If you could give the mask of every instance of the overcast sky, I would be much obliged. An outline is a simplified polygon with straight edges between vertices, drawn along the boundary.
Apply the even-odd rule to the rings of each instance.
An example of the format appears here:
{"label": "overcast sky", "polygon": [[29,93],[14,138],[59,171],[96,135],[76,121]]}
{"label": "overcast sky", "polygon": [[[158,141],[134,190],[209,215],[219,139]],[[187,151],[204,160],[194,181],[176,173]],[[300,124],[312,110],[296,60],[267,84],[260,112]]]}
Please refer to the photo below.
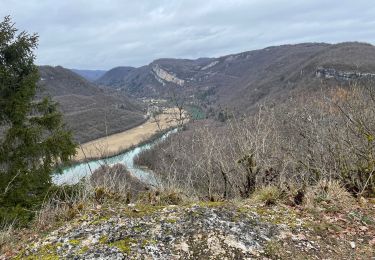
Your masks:
{"label": "overcast sky", "polygon": [[308,42],[326,42],[333,43],[347,41],[360,41],[375,44],[375,0],[369,0],[219,0],[0,0],[0,16],[10,15],[18,28],[39,34],[40,38],[37,59],[37,64],[60,65],[70,68],[93,69],[108,69],[121,65],[141,66],[149,63],[154,59],[166,57],[183,58],[214,57],[281,44]]}

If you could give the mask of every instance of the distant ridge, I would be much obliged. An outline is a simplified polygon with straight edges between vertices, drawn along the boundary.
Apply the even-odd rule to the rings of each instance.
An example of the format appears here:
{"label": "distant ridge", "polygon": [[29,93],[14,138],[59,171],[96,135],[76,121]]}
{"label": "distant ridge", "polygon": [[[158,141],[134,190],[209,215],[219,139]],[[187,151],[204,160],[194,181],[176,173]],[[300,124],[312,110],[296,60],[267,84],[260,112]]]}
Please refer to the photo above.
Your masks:
{"label": "distant ridge", "polygon": [[70,70],[77,74],[92,82],[96,80],[105,74],[108,71],[102,70],[88,70],[76,69],[72,69]]}
{"label": "distant ridge", "polygon": [[263,100],[283,97],[286,98],[291,92],[315,89],[323,84],[336,85],[348,84],[351,79],[345,82],[345,77],[338,78],[318,77],[318,69],[337,70],[337,75],[354,74],[362,75],[375,73],[375,47],[371,44],[355,42],[346,42],[337,44],[315,43],[307,43],[277,46],[215,58],[202,58],[194,60],[182,59],[158,59],[147,65],[139,68],[127,70],[115,69],[116,73],[112,70],[103,75],[97,82],[104,86],[120,88],[129,95],[137,97],[169,97],[171,93],[178,92],[190,98],[192,102],[196,101],[207,104],[219,104],[223,106],[246,110],[250,109]]}
{"label": "distant ridge", "polygon": [[108,71],[96,80],[96,83],[100,85],[112,86],[115,87],[117,86],[121,86],[123,81],[132,71],[136,70],[136,68],[132,67],[127,67],[123,66],[125,67],[116,67]]}

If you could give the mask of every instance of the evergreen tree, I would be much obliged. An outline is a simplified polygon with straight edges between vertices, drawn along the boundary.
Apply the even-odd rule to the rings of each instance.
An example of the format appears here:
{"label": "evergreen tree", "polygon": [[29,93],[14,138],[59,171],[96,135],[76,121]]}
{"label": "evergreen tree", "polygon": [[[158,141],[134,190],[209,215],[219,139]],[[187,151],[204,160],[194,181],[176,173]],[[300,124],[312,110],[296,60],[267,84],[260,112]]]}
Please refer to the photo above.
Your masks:
{"label": "evergreen tree", "polygon": [[46,194],[52,183],[51,175],[58,162],[67,162],[72,155],[74,155],[76,146],[69,131],[66,131],[62,122],[62,115],[57,109],[57,105],[48,98],[36,99],[37,87],[37,82],[39,78],[38,69],[34,62],[35,57],[33,52],[37,46],[38,35],[23,32],[19,33],[8,16],[0,24],[0,222],[8,222],[14,219],[21,224],[25,224],[33,217],[33,213],[39,208]]}

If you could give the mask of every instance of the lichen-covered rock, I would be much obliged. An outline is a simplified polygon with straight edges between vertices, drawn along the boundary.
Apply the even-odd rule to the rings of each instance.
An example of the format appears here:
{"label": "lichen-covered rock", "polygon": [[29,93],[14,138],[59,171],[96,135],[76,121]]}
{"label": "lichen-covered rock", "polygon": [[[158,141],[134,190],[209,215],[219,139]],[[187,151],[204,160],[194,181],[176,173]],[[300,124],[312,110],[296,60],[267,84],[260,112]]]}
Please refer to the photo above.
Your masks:
{"label": "lichen-covered rock", "polygon": [[38,256],[43,252],[44,256],[49,254],[63,258],[76,259],[136,259],[140,258],[149,259],[186,259],[193,258],[197,259],[210,257],[218,259],[250,258],[258,255],[263,252],[263,247],[271,238],[275,238],[285,228],[273,223],[261,221],[259,215],[254,211],[241,209],[233,205],[217,203],[202,203],[185,206],[137,206],[123,207],[115,211],[101,212],[97,214],[91,212],[51,233],[38,242],[28,247],[23,253],[23,257]]}
{"label": "lichen-covered rock", "polygon": [[[200,202],[195,204],[183,205],[157,206],[136,204],[122,205],[121,203],[88,209],[78,217],[69,222],[26,247],[18,256],[19,259],[289,259],[293,258],[304,259],[317,258],[344,259],[350,255],[358,259],[368,259],[375,252],[371,248],[371,239],[375,233],[372,218],[367,217],[343,219],[343,215],[331,216],[327,213],[319,217],[311,215],[297,209],[283,205],[265,206],[244,201],[239,203],[225,202]],[[353,233],[353,227],[366,220],[367,225]],[[351,246],[350,241],[355,241],[355,247]],[[353,216],[353,212],[348,212],[348,217]],[[363,230],[358,240],[359,230]],[[342,225],[336,220],[343,220]]]}

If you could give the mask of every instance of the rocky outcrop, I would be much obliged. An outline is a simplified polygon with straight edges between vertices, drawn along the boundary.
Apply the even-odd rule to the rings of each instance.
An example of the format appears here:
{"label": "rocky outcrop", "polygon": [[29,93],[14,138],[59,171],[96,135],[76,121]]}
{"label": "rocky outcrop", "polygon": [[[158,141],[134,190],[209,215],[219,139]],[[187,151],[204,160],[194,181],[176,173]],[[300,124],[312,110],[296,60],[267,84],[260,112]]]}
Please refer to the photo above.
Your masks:
{"label": "rocky outcrop", "polygon": [[362,79],[375,79],[375,74],[373,73],[366,73],[350,71],[340,71],[333,68],[327,68],[319,67],[316,71],[316,75],[318,78],[333,79],[331,78],[341,81],[361,80]]}
{"label": "rocky outcrop", "polygon": [[356,207],[355,212],[351,209],[334,213],[326,201],[327,211],[321,208],[311,212],[303,210],[303,208],[284,205],[266,205],[252,200],[225,202],[182,202],[172,193],[162,200],[180,205],[163,205],[160,200],[154,200],[157,205],[145,204],[127,204],[117,200],[105,200],[101,203],[88,203],[79,209],[70,208],[69,215],[76,214],[63,222],[59,221],[57,226],[38,235],[23,230],[15,237],[20,237],[19,243],[9,245],[11,250],[6,255],[2,255],[0,243],[0,259],[173,259],[347,259],[350,255],[354,259],[372,259],[375,253],[374,204],[364,201],[363,207]]}
{"label": "rocky outcrop", "polygon": [[202,70],[206,70],[218,64],[220,62],[218,61],[214,61],[205,66],[200,69]]}
{"label": "rocky outcrop", "polygon": [[[83,214],[80,218],[67,224],[51,233],[25,250],[22,257],[30,257],[37,256],[43,258],[51,257],[67,259],[202,259],[208,256],[212,259],[240,259],[258,257],[265,252],[265,247],[271,239],[278,239],[288,228],[288,221],[282,225],[276,224],[267,213],[267,218],[262,217],[257,211],[246,206],[226,205],[220,202],[197,203],[189,206],[138,206],[130,204],[115,211],[100,209]],[[275,214],[287,217],[294,225],[298,222],[295,217],[287,212],[280,211]]]}
{"label": "rocky outcrop", "polygon": [[184,80],[180,79],[176,76],[168,72],[162,68],[157,64],[155,64],[152,68],[156,81],[157,80],[164,85],[166,81],[167,82],[168,82],[176,84],[180,86],[183,86],[185,82]]}

